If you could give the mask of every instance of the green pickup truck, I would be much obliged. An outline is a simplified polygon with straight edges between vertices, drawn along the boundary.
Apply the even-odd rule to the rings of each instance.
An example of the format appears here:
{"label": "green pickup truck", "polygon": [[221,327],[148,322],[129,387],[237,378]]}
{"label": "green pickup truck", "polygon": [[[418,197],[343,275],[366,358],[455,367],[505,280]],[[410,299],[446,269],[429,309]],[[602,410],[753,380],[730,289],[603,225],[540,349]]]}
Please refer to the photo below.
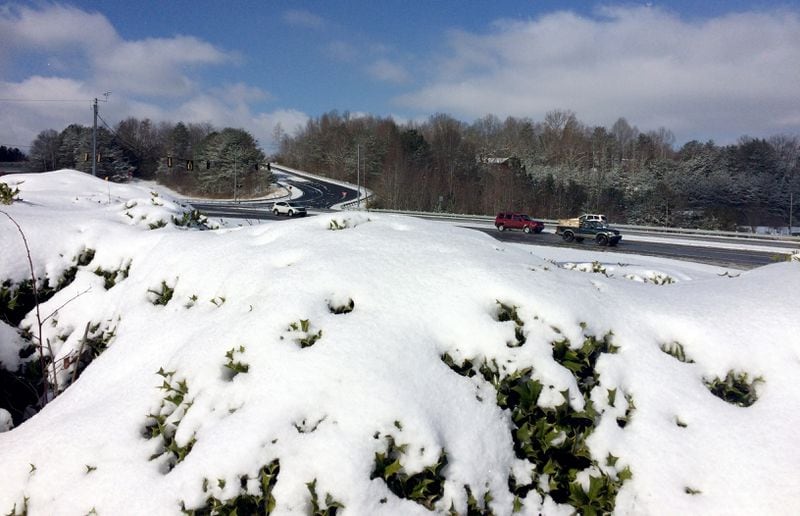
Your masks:
{"label": "green pickup truck", "polygon": [[582,216],[576,219],[561,220],[556,228],[556,234],[561,236],[566,242],[570,242],[574,241],[581,242],[588,238],[594,240],[598,245],[605,246],[616,246],[622,238],[622,236],[619,231],[608,226],[605,220],[590,220],[595,217]]}

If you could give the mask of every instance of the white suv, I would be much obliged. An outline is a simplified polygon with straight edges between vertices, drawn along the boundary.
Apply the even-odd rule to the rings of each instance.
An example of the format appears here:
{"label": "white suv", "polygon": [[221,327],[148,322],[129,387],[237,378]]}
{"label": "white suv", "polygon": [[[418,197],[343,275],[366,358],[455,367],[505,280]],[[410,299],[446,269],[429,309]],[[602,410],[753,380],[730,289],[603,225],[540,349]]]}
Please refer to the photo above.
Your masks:
{"label": "white suv", "polygon": [[290,202],[281,201],[273,204],[272,212],[275,216],[282,214],[288,215],[290,217],[299,216],[303,216],[307,215],[306,208]]}

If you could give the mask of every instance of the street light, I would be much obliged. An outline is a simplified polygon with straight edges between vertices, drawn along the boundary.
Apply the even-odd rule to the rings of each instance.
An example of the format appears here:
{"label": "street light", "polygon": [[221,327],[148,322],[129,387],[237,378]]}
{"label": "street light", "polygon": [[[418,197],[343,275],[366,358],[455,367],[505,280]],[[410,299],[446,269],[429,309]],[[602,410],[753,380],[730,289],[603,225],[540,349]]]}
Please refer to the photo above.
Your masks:
{"label": "street light", "polygon": [[360,209],[360,143],[357,146],[357,208]]}

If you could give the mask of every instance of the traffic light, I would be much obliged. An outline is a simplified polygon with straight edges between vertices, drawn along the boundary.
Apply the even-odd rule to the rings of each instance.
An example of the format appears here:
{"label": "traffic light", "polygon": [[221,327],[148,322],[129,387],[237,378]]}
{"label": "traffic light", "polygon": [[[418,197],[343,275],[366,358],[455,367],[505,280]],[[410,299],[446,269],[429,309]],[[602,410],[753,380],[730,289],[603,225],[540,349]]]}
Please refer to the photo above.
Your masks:
{"label": "traffic light", "polygon": [[88,152],[84,154],[84,162],[88,162],[89,160],[89,154]]}
{"label": "traffic light", "polygon": [[99,152],[96,156],[96,162],[99,163],[101,162],[101,155]]}
{"label": "traffic light", "polygon": [[173,161],[171,156],[168,156],[167,159],[167,166],[170,168],[174,167],[173,166]]}
{"label": "traffic light", "polygon": [[186,163],[186,170],[191,171],[193,170],[193,160],[187,160]]}

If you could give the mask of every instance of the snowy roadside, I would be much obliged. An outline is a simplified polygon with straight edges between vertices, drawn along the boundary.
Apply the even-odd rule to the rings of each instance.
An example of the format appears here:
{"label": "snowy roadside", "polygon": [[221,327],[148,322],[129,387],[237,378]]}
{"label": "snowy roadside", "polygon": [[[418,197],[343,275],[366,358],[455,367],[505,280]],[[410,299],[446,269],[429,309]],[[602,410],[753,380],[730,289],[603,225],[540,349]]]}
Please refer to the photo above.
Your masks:
{"label": "snowy roadside", "polygon": [[[616,264],[606,252],[601,261],[590,251],[502,243],[482,233],[405,216],[358,212],[330,213],[272,224],[206,231],[171,197],[134,185],[109,185],[77,171],[25,176],[18,202],[0,207],[25,229],[37,276],[60,286],[40,307],[49,317],[37,339],[50,343],[60,386],[69,385],[87,338],[95,355],[66,390],[37,414],[0,435],[0,511],[16,514],[181,514],[182,510],[262,512],[284,515],[336,508],[347,514],[515,513],[552,515],[613,511],[618,514],[794,514],[800,505],[798,426],[800,355],[800,262],[779,263],[744,272],[665,259],[626,255]],[[0,277],[7,291],[24,288],[28,262],[18,231],[0,214]],[[37,333],[35,311],[27,309],[16,326],[0,321],[0,359],[5,367],[30,363],[17,352],[31,343],[17,331],[26,327]]]}

